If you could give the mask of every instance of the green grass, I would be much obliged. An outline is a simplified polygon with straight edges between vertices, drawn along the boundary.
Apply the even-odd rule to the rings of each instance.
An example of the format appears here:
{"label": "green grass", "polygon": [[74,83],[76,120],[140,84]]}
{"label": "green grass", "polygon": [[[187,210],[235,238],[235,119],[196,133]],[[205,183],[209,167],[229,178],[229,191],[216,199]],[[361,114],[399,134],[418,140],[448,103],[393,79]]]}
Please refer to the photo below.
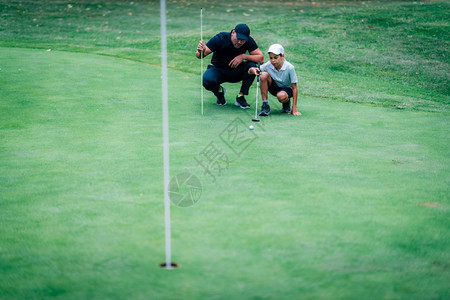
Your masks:
{"label": "green grass", "polygon": [[[171,175],[189,171],[200,179],[204,193],[197,204],[189,208],[172,207],[173,260],[181,266],[172,272],[158,267],[164,260],[164,226],[158,2],[87,1],[72,3],[57,1],[0,1],[0,299],[449,299],[449,199],[448,28],[448,1],[418,2],[294,2],[290,4],[243,2],[170,2],[169,7]],[[199,62],[192,56],[198,37],[199,6],[204,8],[205,37],[232,27],[245,16],[263,50],[276,40],[285,44],[288,60],[295,63],[300,82],[299,118],[278,114],[281,105],[271,102],[274,113],[252,131],[246,130],[254,111],[255,87],[248,98],[253,110],[245,112],[230,105],[220,108],[211,94],[205,92],[205,116],[200,116]],[[195,161],[212,144],[222,153],[221,173],[215,170],[216,182]],[[233,124],[254,141],[237,156],[227,145],[227,128]],[[228,95],[237,94],[238,85],[226,84]],[[278,19],[271,14],[276,10],[282,17]]]}

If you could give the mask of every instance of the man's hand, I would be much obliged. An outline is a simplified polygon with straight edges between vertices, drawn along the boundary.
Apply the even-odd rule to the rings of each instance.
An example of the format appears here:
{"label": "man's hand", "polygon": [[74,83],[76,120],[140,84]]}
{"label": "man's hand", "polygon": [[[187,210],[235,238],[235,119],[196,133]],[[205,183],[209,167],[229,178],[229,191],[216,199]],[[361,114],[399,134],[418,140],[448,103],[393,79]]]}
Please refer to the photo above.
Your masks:
{"label": "man's hand", "polygon": [[290,113],[288,114],[297,115],[295,116],[299,116],[302,114],[296,110],[298,109],[292,109]]}
{"label": "man's hand", "polygon": [[232,60],[230,61],[229,66],[232,68],[236,68],[241,64],[244,59],[244,54],[242,54],[237,56]]}
{"label": "man's hand", "polygon": [[196,56],[199,58],[201,58],[203,53],[203,58],[204,56],[204,52],[206,48],[206,46],[203,40],[201,40],[198,45],[197,47],[197,51]]}

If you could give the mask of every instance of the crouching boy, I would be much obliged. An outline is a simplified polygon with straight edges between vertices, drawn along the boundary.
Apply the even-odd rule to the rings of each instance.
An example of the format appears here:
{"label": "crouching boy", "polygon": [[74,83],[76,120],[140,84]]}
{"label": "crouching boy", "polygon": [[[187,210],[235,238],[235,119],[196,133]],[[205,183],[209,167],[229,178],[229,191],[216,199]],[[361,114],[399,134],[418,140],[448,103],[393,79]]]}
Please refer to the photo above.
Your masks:
{"label": "crouching boy", "polygon": [[[274,44],[269,47],[268,53],[269,55],[269,61],[261,65],[260,69],[254,67],[249,69],[247,73],[257,75],[260,71],[260,86],[262,101],[262,107],[259,116],[268,116],[270,113],[270,106],[268,100],[268,92],[274,96],[276,96],[278,100],[283,106],[281,113],[288,113],[294,115],[301,115],[301,113],[297,111],[297,95],[298,97],[297,82],[298,82],[294,66],[285,60],[284,49],[280,44]],[[291,102],[290,98],[293,98],[292,109],[291,108]]]}

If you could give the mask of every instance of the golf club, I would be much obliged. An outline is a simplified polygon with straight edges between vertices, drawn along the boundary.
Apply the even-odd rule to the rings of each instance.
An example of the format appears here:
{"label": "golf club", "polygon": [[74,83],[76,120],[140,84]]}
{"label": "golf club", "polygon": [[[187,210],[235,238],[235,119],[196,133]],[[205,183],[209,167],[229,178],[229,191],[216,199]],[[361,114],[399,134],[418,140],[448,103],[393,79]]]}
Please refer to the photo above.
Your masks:
{"label": "golf club", "polygon": [[260,66],[260,62],[258,62],[257,69],[258,67],[257,82],[256,96],[255,107],[255,117],[251,120],[254,122],[259,122],[261,121],[257,118],[258,106],[258,98],[260,79],[260,72],[259,70]]}

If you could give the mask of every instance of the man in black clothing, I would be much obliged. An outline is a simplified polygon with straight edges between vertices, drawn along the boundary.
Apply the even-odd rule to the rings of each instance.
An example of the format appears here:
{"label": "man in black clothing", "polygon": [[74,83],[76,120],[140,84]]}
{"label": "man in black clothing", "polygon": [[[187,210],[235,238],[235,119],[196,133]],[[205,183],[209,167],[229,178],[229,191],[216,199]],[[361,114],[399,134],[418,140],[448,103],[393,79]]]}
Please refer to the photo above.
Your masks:
{"label": "man in black clothing", "polygon": [[196,57],[200,59],[205,57],[212,53],[211,63],[203,75],[203,85],[205,89],[213,92],[217,99],[217,105],[226,105],[225,94],[225,89],[221,84],[225,82],[231,82],[233,83],[242,81],[241,89],[236,98],[235,105],[245,109],[250,108],[250,106],[246,101],[244,95],[248,95],[249,89],[255,78],[255,74],[248,74],[248,68],[255,67],[257,62],[263,63],[265,57],[250,34],[250,28],[245,24],[239,24],[230,32],[222,32],[216,35],[205,44],[203,40],[199,42],[196,53]]}

